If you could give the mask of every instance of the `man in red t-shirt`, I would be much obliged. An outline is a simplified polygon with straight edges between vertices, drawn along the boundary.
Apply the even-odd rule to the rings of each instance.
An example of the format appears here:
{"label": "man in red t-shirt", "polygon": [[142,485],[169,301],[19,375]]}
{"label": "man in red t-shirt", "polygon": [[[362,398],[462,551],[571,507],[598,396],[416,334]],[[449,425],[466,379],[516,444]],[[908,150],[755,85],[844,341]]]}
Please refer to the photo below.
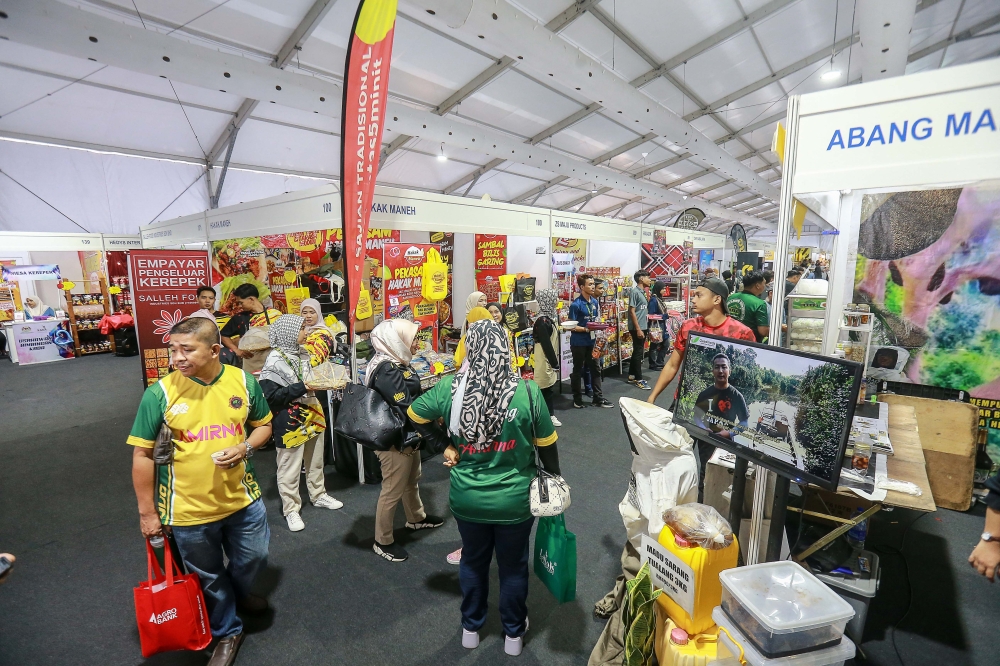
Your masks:
{"label": "man in red t-shirt", "polygon": [[729,290],[724,281],[718,278],[709,278],[693,291],[692,304],[696,316],[685,321],[682,325],[674,345],[674,350],[659,376],[647,402],[653,403],[674,378],[682,363],[689,335],[693,331],[755,342],[756,338],[751,330],[745,325],[729,316],[725,301],[729,295]]}

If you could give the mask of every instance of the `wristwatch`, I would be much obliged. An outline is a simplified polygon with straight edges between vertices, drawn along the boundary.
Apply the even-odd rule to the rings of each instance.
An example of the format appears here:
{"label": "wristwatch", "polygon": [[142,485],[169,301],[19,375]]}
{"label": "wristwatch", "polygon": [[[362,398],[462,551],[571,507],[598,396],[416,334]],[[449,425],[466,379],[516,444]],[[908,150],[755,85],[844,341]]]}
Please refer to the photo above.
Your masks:
{"label": "wristwatch", "polygon": [[252,457],[254,453],[255,449],[248,443],[250,442],[245,442],[246,448],[246,453],[245,458],[248,459]]}
{"label": "wristwatch", "polygon": [[989,532],[983,532],[981,535],[981,540],[987,542],[995,542],[1000,541],[1000,536],[993,535]]}

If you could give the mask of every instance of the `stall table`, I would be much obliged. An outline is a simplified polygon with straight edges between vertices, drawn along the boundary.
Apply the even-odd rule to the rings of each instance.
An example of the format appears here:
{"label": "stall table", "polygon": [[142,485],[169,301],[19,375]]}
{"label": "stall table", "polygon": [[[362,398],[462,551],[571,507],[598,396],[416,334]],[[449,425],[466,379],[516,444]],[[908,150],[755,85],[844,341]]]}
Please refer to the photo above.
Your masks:
{"label": "stall table", "polygon": [[49,318],[20,322],[8,321],[3,323],[3,331],[7,338],[7,348],[12,362],[20,365],[65,360],[73,357],[71,353],[64,355],[49,335],[51,331],[61,325],[65,328],[68,318]]}
{"label": "stall table", "polygon": [[[891,479],[912,482],[921,489],[921,495],[914,496],[896,491],[887,491],[885,499],[878,501],[867,500],[842,487],[836,494],[814,488],[816,495],[823,499],[827,512],[804,510],[806,516],[839,523],[838,527],[795,556],[795,560],[802,562],[811,555],[884,507],[896,507],[928,512],[937,511],[926,472],[925,462],[918,429],[915,410],[911,407],[900,405],[890,405],[888,422],[890,439],[894,452],[894,456],[887,456],[887,476]],[[851,515],[858,507],[865,508],[862,514],[855,516]],[[800,508],[788,507],[790,511],[803,512]]]}

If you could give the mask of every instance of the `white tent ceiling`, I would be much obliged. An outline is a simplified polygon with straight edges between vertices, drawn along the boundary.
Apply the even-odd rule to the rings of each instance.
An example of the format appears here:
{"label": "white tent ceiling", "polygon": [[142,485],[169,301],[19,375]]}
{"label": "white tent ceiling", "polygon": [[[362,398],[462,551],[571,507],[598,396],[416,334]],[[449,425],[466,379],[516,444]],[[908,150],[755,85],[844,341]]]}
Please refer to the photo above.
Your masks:
{"label": "white tent ceiling", "polygon": [[[787,96],[858,82],[864,59],[857,35],[867,0],[577,0],[496,0],[490,4],[546,26],[521,43],[493,31],[480,38],[472,16],[464,27],[450,28],[443,11],[431,16],[424,9],[472,3],[468,0],[411,0],[400,3],[389,90],[410,127],[435,113],[441,135],[386,131],[380,183],[533,205],[666,223],[688,204],[709,208],[705,228],[724,228],[736,220],[767,231],[778,213],[772,192],[781,179],[770,147],[775,123],[783,117]],[[93,19],[131,26],[151,46],[158,32],[193,54],[199,49],[241,57],[239,67],[285,66],[270,72],[307,90],[332,90],[322,113],[279,99],[255,104],[225,88],[237,85],[220,77],[214,89],[196,72],[161,77],[118,53],[90,61],[78,48],[49,43],[25,30],[21,14],[45,4],[40,0],[3,0],[0,11],[0,230],[134,232],[142,225],[206,209],[225,154],[229,127],[240,125],[219,204],[226,205],[336,181],[339,158],[339,81],[357,0],[86,0],[58,7],[78,7]],[[995,0],[923,0],[915,5],[906,74],[1000,55],[1000,7]],[[554,45],[599,61],[598,81],[573,82],[573,68],[555,57],[532,58]],[[534,150],[509,159],[469,143],[475,135]],[[660,118],[645,128],[628,115],[637,103],[649,103]],[[541,155],[557,155],[578,170],[548,171]],[[622,86],[632,84],[614,102],[587,85]],[[844,72],[837,80],[821,77],[832,69]],[[622,178],[619,190],[609,178]]]}

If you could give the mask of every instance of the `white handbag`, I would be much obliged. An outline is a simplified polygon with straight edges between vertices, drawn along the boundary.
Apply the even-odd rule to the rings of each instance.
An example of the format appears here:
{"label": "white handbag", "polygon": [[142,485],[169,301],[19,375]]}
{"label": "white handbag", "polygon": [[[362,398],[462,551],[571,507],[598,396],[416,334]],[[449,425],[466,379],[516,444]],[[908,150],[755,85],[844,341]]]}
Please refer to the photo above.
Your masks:
{"label": "white handbag", "polygon": [[562,514],[571,504],[570,487],[561,476],[547,472],[542,467],[537,448],[534,444],[535,436],[534,424],[535,414],[530,390],[528,390],[529,408],[529,414],[532,424],[532,443],[534,450],[536,466],[536,476],[529,484],[529,505],[532,516],[539,517],[549,517]]}
{"label": "white handbag", "polygon": [[[539,467],[537,475],[531,482],[529,488],[529,501],[531,514],[536,517],[548,517],[562,514],[571,504],[570,487],[561,476],[550,474]],[[537,463],[537,450],[536,452],[536,465]]]}

